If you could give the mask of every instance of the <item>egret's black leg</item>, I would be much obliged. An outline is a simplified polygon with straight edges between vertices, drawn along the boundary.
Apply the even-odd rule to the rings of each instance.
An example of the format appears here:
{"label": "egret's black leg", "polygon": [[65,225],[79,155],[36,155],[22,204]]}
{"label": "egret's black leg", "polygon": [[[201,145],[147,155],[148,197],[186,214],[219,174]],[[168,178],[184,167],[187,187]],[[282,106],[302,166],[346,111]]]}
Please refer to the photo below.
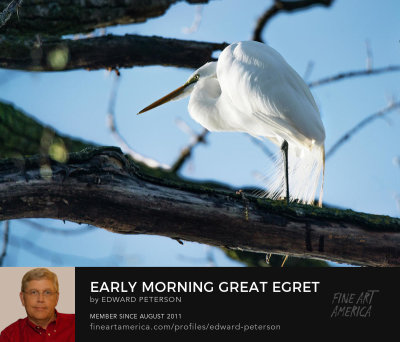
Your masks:
{"label": "egret's black leg", "polygon": [[286,194],[287,205],[288,203],[289,205],[289,198],[290,200],[289,193],[289,182],[288,163],[288,144],[286,140],[285,139],[281,146],[281,149],[283,153],[284,168],[285,176]]}

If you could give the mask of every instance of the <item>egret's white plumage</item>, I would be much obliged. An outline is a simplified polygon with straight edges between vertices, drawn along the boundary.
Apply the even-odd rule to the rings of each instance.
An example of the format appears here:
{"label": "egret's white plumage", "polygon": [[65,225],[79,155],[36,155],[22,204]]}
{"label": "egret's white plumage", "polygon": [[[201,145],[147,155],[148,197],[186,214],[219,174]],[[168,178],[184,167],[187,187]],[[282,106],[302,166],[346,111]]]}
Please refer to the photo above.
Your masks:
{"label": "egret's white plumage", "polygon": [[[191,94],[188,109],[192,118],[210,131],[235,131],[244,132],[256,137],[267,138],[280,147],[286,141],[289,147],[289,179],[291,200],[299,200],[304,203],[313,203],[318,186],[321,187],[319,200],[322,204],[322,190],[324,166],[324,147],[325,133],[318,108],[308,87],[302,79],[277,51],[267,45],[252,41],[246,41],[229,45],[222,51],[217,62],[206,63],[192,74],[184,85],[168,95],[142,110],[141,113],[173,99],[177,99]],[[284,177],[285,173],[282,160],[278,158],[274,169],[267,179],[267,196],[273,198],[285,197]]]}

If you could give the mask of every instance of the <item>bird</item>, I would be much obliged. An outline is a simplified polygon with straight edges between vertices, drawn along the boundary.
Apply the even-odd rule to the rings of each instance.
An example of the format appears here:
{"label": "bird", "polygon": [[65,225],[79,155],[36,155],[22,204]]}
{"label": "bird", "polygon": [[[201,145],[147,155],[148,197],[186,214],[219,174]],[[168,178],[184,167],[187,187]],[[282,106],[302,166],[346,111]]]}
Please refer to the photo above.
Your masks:
{"label": "bird", "polygon": [[208,62],[193,72],[183,85],[141,110],[138,115],[170,101],[181,99],[190,95],[188,110],[191,117],[210,132],[244,132],[259,139],[267,139],[280,148],[276,154],[275,162],[267,177],[265,197],[273,199],[285,199],[288,204],[293,201],[305,204],[314,204],[317,190],[319,189],[319,199],[318,206],[322,206],[323,187],[325,170],[325,131],[317,105],[307,85],[301,77],[274,48],[264,43],[253,41],[242,41],[228,45],[223,50],[216,61]]}

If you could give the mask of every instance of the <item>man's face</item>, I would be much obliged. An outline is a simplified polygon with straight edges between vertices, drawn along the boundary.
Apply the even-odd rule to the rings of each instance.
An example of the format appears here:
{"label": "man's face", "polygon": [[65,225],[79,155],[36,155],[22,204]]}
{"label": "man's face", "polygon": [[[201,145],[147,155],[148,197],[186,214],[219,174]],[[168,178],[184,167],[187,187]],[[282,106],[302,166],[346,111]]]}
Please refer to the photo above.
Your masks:
{"label": "man's face", "polygon": [[33,280],[27,283],[26,286],[25,291],[20,293],[20,298],[22,303],[26,310],[28,316],[33,322],[38,323],[42,321],[50,320],[53,316],[55,312],[55,308],[58,302],[59,294],[57,293],[52,281],[45,279],[38,280]]}

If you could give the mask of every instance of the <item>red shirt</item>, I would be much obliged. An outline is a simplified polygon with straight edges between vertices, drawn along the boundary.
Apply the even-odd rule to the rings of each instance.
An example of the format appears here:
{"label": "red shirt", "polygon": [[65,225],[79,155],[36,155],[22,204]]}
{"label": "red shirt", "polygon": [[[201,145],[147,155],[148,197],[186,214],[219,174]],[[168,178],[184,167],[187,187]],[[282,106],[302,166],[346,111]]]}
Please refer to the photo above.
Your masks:
{"label": "red shirt", "polygon": [[56,312],[56,319],[49,324],[45,330],[31,322],[28,318],[20,319],[10,325],[1,332],[0,338],[0,342],[75,342],[75,314],[64,314]]}

